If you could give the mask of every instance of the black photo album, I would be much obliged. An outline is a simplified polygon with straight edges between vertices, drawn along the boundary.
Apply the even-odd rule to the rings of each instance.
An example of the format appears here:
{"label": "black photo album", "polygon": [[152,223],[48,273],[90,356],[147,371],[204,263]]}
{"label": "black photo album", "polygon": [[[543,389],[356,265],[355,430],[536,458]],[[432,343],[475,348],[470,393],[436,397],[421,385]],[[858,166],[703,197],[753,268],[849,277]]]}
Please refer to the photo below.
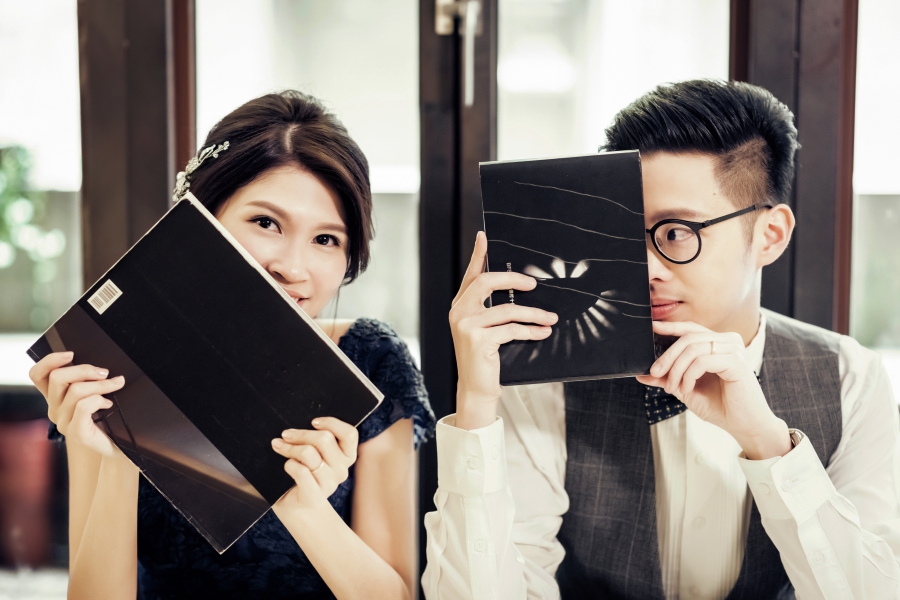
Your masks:
{"label": "black photo album", "polygon": [[314,417],[331,416],[356,425],[377,407],[384,396],[196,198],[188,193],[59,319],[27,352],[35,362],[52,352],[74,351],[74,364],[90,364],[109,369],[109,378],[124,374],[125,387],[107,396],[115,406],[97,413],[94,419],[143,474],[221,554],[296,483],[284,470],[285,458],[274,452],[270,442],[288,428],[310,429]]}
{"label": "black photo album", "polygon": [[510,302],[556,312],[560,318],[549,337],[539,341],[514,341],[500,346],[501,385],[623,377],[646,374],[657,356],[652,327],[640,156],[637,150],[561,158],[480,163],[485,234],[488,241],[488,271],[516,271],[536,278],[538,287],[530,291],[499,291],[491,295],[492,306]]}

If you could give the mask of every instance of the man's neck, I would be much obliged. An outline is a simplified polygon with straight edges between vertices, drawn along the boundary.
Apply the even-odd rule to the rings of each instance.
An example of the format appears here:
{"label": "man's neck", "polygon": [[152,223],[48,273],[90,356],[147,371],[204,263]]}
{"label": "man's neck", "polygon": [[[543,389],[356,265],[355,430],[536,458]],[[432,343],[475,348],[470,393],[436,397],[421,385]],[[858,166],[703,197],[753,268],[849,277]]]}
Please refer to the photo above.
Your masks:
{"label": "man's neck", "polygon": [[758,300],[750,303],[733,314],[731,318],[720,326],[716,328],[719,332],[734,332],[739,334],[742,338],[745,347],[749,345],[758,332],[760,323],[760,305]]}

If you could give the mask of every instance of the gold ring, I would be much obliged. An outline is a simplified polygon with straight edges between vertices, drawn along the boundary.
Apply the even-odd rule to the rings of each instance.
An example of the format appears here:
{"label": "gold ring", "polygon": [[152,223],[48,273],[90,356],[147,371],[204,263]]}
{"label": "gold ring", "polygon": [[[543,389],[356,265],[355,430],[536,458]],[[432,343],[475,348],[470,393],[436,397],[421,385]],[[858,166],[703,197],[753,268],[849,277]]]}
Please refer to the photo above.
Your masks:
{"label": "gold ring", "polygon": [[715,355],[716,354],[716,350],[715,341],[710,341],[711,347],[711,355]]}
{"label": "gold ring", "polygon": [[325,464],[324,458],[319,465],[315,469],[311,470],[311,473],[314,474],[320,470]]}

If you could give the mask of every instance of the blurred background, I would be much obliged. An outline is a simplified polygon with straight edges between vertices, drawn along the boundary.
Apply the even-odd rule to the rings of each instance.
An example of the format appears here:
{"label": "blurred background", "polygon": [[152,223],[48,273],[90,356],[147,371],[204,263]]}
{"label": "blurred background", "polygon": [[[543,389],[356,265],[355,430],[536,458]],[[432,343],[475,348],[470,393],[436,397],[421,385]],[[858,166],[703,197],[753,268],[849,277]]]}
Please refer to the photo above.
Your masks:
{"label": "blurred background", "polygon": [[[482,0],[477,22],[458,17],[468,2],[423,0],[0,0],[0,598],[64,598],[66,582],[66,478],[63,451],[47,442],[46,403],[29,385],[25,349],[167,209],[173,180],[216,121],[243,102],[267,92],[293,88],[318,96],[341,118],[370,161],[377,235],[370,269],[325,312],[342,317],[370,316],[388,322],[406,340],[423,369],[437,416],[452,413],[455,372],[445,315],[480,222],[479,161],[595,153],[616,111],[660,83],[702,77],[746,80],[769,88],[796,113],[802,147],[793,201],[799,225],[791,251],[765,274],[763,303],[772,309],[844,333],[881,352],[900,400],[900,250],[894,243],[900,227],[900,122],[895,109],[900,92],[900,4],[895,0],[823,0],[815,5],[787,0]],[[432,443],[420,455],[421,512],[429,510],[436,480]]]}

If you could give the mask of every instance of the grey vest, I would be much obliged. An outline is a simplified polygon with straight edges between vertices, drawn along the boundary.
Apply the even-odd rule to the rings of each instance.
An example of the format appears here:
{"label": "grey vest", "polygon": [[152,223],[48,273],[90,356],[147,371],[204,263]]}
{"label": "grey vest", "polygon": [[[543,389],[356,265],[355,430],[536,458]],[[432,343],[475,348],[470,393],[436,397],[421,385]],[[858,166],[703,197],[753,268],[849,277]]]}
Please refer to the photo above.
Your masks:
{"label": "grey vest", "polygon": [[[558,536],[567,553],[557,574],[563,599],[604,598],[664,599],[657,533],[654,467],[650,430],[643,404],[645,388],[632,378],[569,383],[565,385],[567,456],[565,487],[571,503]],[[840,440],[842,423],[838,353],[840,336],[767,311],[766,341],[760,378],[763,391],[774,413],[791,427],[801,430],[808,436],[821,460],[826,467]],[[738,579],[728,599],[793,598],[793,590],[777,551],[762,527],[759,512],[753,503],[743,561]]]}

